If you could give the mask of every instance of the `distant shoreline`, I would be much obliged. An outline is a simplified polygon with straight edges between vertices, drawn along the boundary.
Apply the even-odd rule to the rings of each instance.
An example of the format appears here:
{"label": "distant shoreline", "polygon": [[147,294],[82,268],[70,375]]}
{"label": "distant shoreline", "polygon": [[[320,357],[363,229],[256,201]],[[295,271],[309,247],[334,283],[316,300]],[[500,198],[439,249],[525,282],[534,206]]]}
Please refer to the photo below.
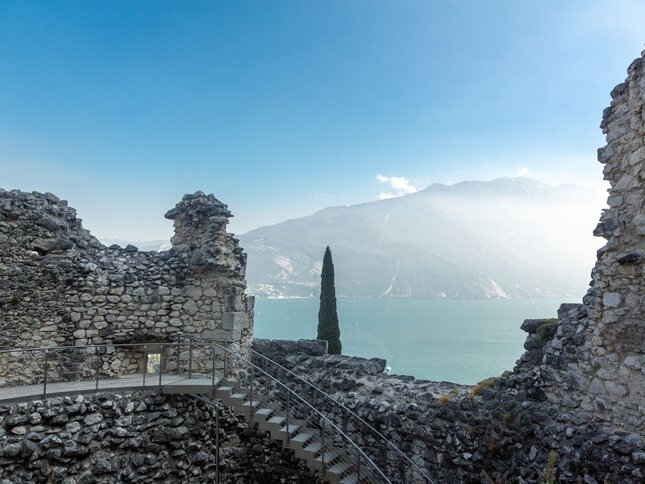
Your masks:
{"label": "distant shoreline", "polygon": [[[482,297],[478,298],[470,297],[457,298],[445,297],[426,298],[418,297],[402,297],[395,296],[391,297],[363,296],[337,296],[337,299],[349,299],[372,300],[416,300],[439,301],[445,300],[454,301],[482,301],[497,300],[501,301],[516,300],[536,300],[559,299],[567,300],[574,299],[579,299],[581,303],[583,295],[579,296],[571,295],[558,295],[554,296],[517,297]],[[286,296],[270,297],[260,296],[250,293],[248,294],[255,297],[258,300],[269,300],[274,301],[287,300],[318,299],[319,295],[305,296]]]}

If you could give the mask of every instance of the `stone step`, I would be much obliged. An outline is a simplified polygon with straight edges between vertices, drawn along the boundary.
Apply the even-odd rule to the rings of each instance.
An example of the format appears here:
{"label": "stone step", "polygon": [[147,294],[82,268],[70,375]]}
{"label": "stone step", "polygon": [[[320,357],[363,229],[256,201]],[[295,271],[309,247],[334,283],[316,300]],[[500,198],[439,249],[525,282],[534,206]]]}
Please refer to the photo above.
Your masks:
{"label": "stone step", "polygon": [[294,450],[303,448],[310,442],[314,439],[317,434],[314,430],[306,428],[300,429],[299,433],[291,438],[286,446]]}
{"label": "stone step", "polygon": [[[327,443],[325,453],[325,468],[328,469],[333,465],[335,461],[339,459],[344,453],[335,448],[331,448]],[[322,453],[319,453],[315,458],[315,462],[318,463],[318,469],[320,469],[322,464]]]}
{"label": "stone step", "polygon": [[247,397],[247,393],[240,392],[236,390],[236,393],[234,393],[228,396],[229,397],[225,397],[222,399],[228,401],[229,405],[233,405],[236,403],[240,403],[244,401]]}
{"label": "stone step", "polygon": [[339,460],[339,461],[326,468],[325,477],[326,478],[331,480],[332,478],[338,481],[341,479],[351,471],[353,470],[353,465],[350,463],[343,460]]}
{"label": "stone step", "polygon": [[299,429],[304,428],[303,423],[304,422],[292,421],[278,429],[270,431],[273,439],[275,440],[279,440],[285,443],[286,439],[288,433],[290,437],[297,433]]}
{"label": "stone step", "polygon": [[267,408],[263,406],[261,408],[257,408],[254,413],[254,419],[259,422],[265,421],[271,417],[273,415],[274,409],[268,408]]}
{"label": "stone step", "polygon": [[359,484],[359,478],[357,473],[353,471],[350,474],[344,477],[340,480],[340,484]]}
{"label": "stone step", "polygon": [[220,398],[229,397],[233,392],[234,391],[234,387],[229,385],[221,385],[216,388],[215,393],[215,397]]}
{"label": "stone step", "polygon": [[[249,419],[253,408],[253,418],[260,430],[267,431],[273,440],[281,441],[284,447],[292,449],[296,457],[302,460],[312,469],[320,473],[322,469],[322,442],[319,430],[309,427],[304,420],[294,419],[292,414],[287,420],[287,413],[280,403],[262,401],[254,389],[254,395],[253,402],[249,401],[250,389],[234,385],[230,382],[225,382],[216,389],[215,394],[226,405],[232,406],[237,414]],[[369,478],[373,475],[361,467],[360,481],[354,465],[343,457],[347,454],[341,449],[334,448],[330,443],[326,441],[325,450],[325,470],[324,481],[329,483],[358,484],[362,482],[379,481]]]}
{"label": "stone step", "polygon": [[303,448],[294,449],[296,457],[305,460],[313,462],[315,461],[315,456],[319,453],[322,448],[322,445],[320,441],[320,437],[317,433],[313,439],[309,442]]}
{"label": "stone step", "polygon": [[286,421],[286,416],[273,416],[264,422],[264,424],[260,426],[264,428],[262,429],[270,432],[273,430],[278,430],[283,427]]}
{"label": "stone step", "polygon": [[233,405],[236,407],[236,411],[239,415],[243,415],[245,417],[249,417],[251,414],[251,408],[256,409],[261,405],[262,401],[258,399],[259,400],[254,399],[252,403],[250,400],[239,402],[237,402]]}

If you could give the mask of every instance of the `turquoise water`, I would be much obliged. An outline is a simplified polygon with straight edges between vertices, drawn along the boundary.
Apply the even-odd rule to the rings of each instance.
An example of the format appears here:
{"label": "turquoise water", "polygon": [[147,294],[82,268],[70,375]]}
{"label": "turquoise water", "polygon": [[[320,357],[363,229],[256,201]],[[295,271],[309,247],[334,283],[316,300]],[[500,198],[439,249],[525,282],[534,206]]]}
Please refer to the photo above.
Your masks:
{"label": "turquoise water", "polygon": [[[412,375],[418,378],[472,384],[512,368],[523,351],[523,345],[526,335],[519,327],[526,318],[555,317],[557,309],[562,302],[578,302],[572,299],[452,300],[378,299],[338,298],[338,306],[343,354],[366,357],[385,357],[393,373]],[[256,300],[255,337],[284,339],[315,338],[319,300],[313,299]]]}

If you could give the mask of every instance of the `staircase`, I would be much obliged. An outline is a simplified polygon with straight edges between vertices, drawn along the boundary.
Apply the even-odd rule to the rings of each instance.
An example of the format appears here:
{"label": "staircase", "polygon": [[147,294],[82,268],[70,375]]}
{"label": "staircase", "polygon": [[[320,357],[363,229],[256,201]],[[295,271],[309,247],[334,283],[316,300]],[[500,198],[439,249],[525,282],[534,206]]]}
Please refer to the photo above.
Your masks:
{"label": "staircase", "polygon": [[[422,468],[368,422],[313,384],[252,349],[230,340],[194,338],[186,341],[138,344],[132,343],[110,343],[80,346],[57,346],[5,349],[0,350],[0,364],[10,367],[17,386],[5,381],[0,397],[0,402],[28,401],[37,398],[109,391],[155,390],[161,393],[191,395],[206,403],[217,407],[221,404],[232,407],[236,413],[290,449],[326,483],[433,483]],[[116,375],[109,370],[107,355],[115,351],[141,351],[143,373]],[[148,351],[151,345],[159,354],[158,366],[155,373],[148,373]],[[67,363],[73,360],[83,363],[71,366]],[[219,456],[216,471],[219,483]],[[216,421],[219,429],[219,411]]]}
{"label": "staircase", "polygon": [[[341,431],[332,423],[314,411],[304,412],[303,403],[297,397],[287,405],[273,400],[279,399],[254,393],[250,387],[244,387],[235,381],[222,381],[215,391],[214,398],[220,400],[223,405],[232,407],[237,414],[244,417],[252,425],[256,424],[259,430],[268,432],[273,439],[281,442],[285,448],[292,449],[297,457],[305,462],[309,468],[317,472],[323,482],[350,484],[377,482],[391,482],[384,476],[378,475],[370,468],[373,464],[365,454],[357,447],[352,446],[349,438],[334,438],[335,431]],[[212,398],[209,403],[216,405]]]}

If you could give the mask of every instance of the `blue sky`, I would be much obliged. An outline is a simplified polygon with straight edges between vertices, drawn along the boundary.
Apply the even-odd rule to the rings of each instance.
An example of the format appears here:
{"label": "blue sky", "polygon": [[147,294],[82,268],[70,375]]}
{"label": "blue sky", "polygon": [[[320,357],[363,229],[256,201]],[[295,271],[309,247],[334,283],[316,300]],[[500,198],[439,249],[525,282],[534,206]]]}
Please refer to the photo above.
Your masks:
{"label": "blue sky", "polygon": [[133,240],[167,238],[173,229],[161,216],[185,193],[199,189],[216,194],[237,215],[230,228],[237,233],[329,206],[355,203],[425,187],[431,183],[527,174],[551,183],[599,184],[602,168],[595,160],[595,150],[604,144],[598,125],[612,87],[624,79],[627,65],[639,55],[645,41],[645,4],[641,1],[247,1],[209,2],[43,1],[3,0],[0,4],[0,187],[53,192],[70,201],[95,235]]}

